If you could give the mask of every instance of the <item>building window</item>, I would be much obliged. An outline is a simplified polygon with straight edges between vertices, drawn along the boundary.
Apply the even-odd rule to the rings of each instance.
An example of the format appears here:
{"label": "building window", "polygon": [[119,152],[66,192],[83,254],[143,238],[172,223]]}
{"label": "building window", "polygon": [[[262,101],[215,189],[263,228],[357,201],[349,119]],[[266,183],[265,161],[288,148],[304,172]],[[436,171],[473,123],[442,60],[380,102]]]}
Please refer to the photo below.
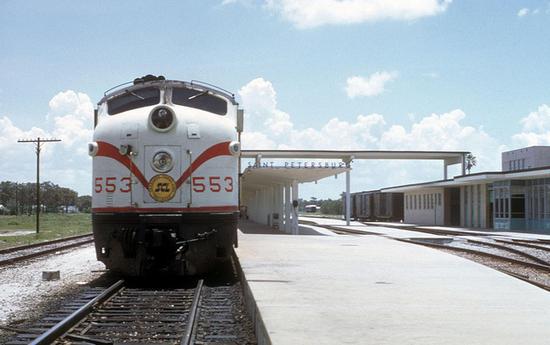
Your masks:
{"label": "building window", "polygon": [[510,159],[508,166],[509,164],[509,169],[507,170],[511,171],[512,169],[512,162]]}
{"label": "building window", "polygon": [[426,209],[430,209],[430,194],[427,194],[426,197]]}
{"label": "building window", "polygon": [[414,195],[414,208],[416,211],[417,207],[417,195]]}

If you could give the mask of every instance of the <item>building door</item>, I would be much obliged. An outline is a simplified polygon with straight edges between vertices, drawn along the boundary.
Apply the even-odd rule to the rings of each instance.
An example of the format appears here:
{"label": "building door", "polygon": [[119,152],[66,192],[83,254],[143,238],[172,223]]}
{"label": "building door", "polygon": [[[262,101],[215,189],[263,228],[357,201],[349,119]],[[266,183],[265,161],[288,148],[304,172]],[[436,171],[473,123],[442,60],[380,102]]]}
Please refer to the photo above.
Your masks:
{"label": "building door", "polygon": [[460,226],[460,188],[454,187],[456,188],[444,188],[444,225],[449,226]]}

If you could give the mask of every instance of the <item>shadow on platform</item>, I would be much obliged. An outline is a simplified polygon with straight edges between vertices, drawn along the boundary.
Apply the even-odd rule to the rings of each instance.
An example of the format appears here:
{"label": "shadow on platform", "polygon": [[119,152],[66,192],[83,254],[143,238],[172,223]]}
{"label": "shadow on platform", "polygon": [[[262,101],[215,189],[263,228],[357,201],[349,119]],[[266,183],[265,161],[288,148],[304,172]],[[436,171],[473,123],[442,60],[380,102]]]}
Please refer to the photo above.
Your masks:
{"label": "shadow on platform", "polygon": [[249,220],[241,219],[239,221],[239,228],[243,233],[250,234],[264,234],[281,235],[285,235],[286,233],[282,231],[263,224],[256,223]]}

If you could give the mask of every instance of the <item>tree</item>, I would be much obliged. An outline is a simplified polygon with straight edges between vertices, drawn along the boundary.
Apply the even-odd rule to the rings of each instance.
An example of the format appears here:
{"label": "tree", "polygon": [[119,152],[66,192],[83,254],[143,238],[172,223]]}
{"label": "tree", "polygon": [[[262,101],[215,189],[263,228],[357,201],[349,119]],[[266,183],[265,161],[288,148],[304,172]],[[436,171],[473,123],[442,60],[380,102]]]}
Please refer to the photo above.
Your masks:
{"label": "tree", "polygon": [[85,196],[80,196],[77,198],[76,205],[78,208],[80,212],[90,213],[91,207],[92,197],[88,195],[83,195]]}
{"label": "tree", "polygon": [[341,215],[342,213],[343,207],[343,203],[341,199],[339,200],[335,200],[329,199],[327,200],[322,200],[320,201],[321,213],[324,214],[337,215]]}
{"label": "tree", "polygon": [[466,160],[466,168],[468,172],[469,175],[470,173],[471,168],[477,165],[477,159],[472,153],[468,153],[465,158]]}
{"label": "tree", "polygon": [[[0,204],[4,205],[13,214],[25,213],[30,215],[36,208],[36,183],[17,183],[9,181],[0,181]],[[40,186],[41,192],[41,203],[47,212],[58,212],[59,207],[63,206],[66,211],[69,206],[76,206],[78,193],[70,189],[61,187],[51,182],[42,182]]]}
{"label": "tree", "polygon": [[68,188],[60,188],[61,204],[65,209],[66,214],[68,211],[68,207],[76,205],[76,204],[78,193]]}

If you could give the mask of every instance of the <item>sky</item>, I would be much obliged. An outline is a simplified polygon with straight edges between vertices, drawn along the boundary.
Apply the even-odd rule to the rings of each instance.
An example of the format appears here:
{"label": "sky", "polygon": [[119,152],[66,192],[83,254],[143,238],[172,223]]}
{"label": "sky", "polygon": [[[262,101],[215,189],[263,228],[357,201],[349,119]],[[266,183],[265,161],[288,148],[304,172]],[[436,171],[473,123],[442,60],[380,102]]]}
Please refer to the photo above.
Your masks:
{"label": "sky", "polygon": [[[531,145],[550,145],[550,1],[454,0],[255,0],[165,1],[32,1],[0,0],[0,153],[0,180],[35,181],[35,155],[31,144],[17,144],[17,138],[58,137],[63,142],[44,145],[40,178],[77,190],[81,194],[91,194],[91,160],[87,155],[87,143],[91,140],[93,107],[107,89],[145,74],[161,74],[170,79],[207,81],[234,92],[246,114],[243,149],[272,149],[460,150],[473,152],[479,162],[473,171],[500,170],[500,152]],[[442,162],[358,161],[353,163],[352,190],[366,190],[443,178]],[[330,179],[316,184],[304,184],[300,190],[303,197],[337,198],[344,188],[344,179]]]}

